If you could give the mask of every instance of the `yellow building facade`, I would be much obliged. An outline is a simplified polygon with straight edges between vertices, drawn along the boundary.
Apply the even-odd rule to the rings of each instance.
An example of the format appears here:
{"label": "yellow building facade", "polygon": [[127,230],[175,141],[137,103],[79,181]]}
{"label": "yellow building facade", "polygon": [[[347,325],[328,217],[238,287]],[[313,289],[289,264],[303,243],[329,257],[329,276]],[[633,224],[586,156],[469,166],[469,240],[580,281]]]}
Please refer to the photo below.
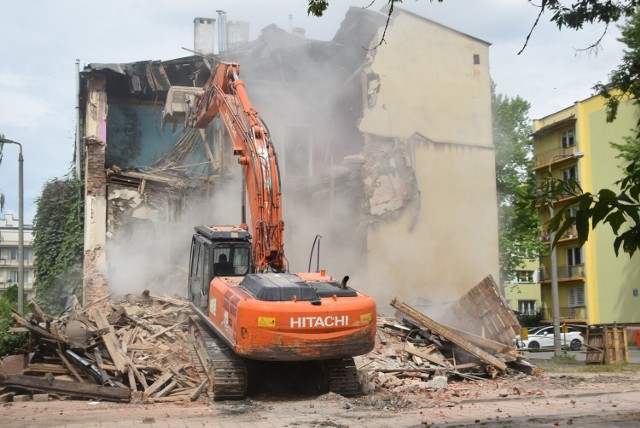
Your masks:
{"label": "yellow building facade", "polygon": [[[539,183],[545,182],[549,176],[562,180],[577,179],[584,192],[596,193],[603,188],[617,190],[615,182],[621,178],[625,162],[617,157],[619,152],[611,146],[611,142],[622,143],[625,137],[633,134],[639,115],[638,107],[629,102],[621,102],[616,120],[610,124],[606,122],[605,100],[599,96],[593,96],[534,122],[535,170]],[[583,247],[579,246],[575,228],[571,228],[559,238],[555,253],[560,315],[561,322],[599,324],[640,322],[640,255],[636,254],[631,258],[623,252],[616,258],[613,246],[615,236],[608,224],[600,224],[590,235]],[[543,321],[552,322],[551,255],[541,259],[540,275]],[[546,229],[546,224],[551,213],[544,208],[540,213],[541,241],[549,243],[550,235]],[[558,212],[563,206],[571,209],[575,202],[570,196],[554,203],[553,212]]]}

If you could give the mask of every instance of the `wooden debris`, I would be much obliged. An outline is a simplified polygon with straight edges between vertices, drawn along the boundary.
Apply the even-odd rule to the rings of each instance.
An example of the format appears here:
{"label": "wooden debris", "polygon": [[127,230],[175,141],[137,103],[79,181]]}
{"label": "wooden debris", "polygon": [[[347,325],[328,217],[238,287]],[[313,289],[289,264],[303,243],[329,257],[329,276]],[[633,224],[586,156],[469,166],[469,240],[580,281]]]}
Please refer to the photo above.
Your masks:
{"label": "wooden debris", "polygon": [[45,379],[32,376],[18,375],[6,375],[0,374],[0,385],[7,387],[16,387],[22,389],[61,394],[74,397],[101,399],[113,401],[129,401],[131,396],[130,388],[108,387],[100,385],[93,385],[85,383],[52,379]]}
{"label": "wooden debris", "polygon": [[468,352],[477,356],[480,360],[493,366],[502,371],[506,371],[507,367],[505,363],[490,354],[458,336],[453,331],[442,325],[432,320],[404,303],[398,302],[394,298],[391,303],[391,306],[397,309],[428,329],[446,338]]}
{"label": "wooden debris", "polygon": [[[185,321],[189,304],[184,300],[167,296],[153,296],[148,293],[141,297],[126,296],[122,302],[112,301],[98,309],[93,307],[91,314],[77,304],[71,310],[56,318],[47,315],[34,303],[30,304],[31,314],[12,314],[17,323],[32,335],[33,340],[42,343],[37,352],[27,356],[6,356],[0,386],[6,399],[31,391],[40,391],[57,396],[99,399],[111,401],[129,401],[132,393],[148,395],[135,395],[140,399],[152,399],[162,401],[189,401],[193,395],[195,399],[207,389],[197,390],[201,382],[189,354]],[[80,334],[86,333],[86,341],[79,343],[66,335],[67,325],[81,326]]]}

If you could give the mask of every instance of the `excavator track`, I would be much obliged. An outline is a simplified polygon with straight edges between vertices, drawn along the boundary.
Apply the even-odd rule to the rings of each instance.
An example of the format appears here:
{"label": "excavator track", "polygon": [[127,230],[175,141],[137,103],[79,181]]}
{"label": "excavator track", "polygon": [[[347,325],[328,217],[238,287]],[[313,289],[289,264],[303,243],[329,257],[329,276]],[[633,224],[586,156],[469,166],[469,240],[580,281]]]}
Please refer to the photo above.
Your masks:
{"label": "excavator track", "polygon": [[209,330],[208,326],[196,316],[191,316],[189,320],[189,330],[192,345],[202,367],[197,362],[195,367],[203,370],[210,381],[209,390],[213,392],[213,398],[217,401],[221,400],[244,399],[247,389],[247,369],[243,360],[232,352],[225,343]]}
{"label": "excavator track", "polygon": [[344,358],[346,359],[332,360],[327,363],[329,382],[329,391],[345,396],[353,396],[360,395],[362,391],[359,379],[357,367],[353,358]]}

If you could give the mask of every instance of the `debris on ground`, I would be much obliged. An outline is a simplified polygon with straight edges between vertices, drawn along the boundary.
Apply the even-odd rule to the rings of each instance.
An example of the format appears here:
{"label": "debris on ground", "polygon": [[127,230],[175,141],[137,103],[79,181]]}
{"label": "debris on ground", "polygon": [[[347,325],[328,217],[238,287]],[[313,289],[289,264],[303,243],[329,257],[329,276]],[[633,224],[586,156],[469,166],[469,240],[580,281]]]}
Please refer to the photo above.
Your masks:
{"label": "debris on ground", "polygon": [[462,320],[478,332],[485,332],[483,336],[446,325],[438,322],[408,305],[394,299],[390,305],[396,309],[396,317],[379,317],[376,348],[369,354],[356,358],[357,367],[367,375],[365,390],[391,389],[396,392],[411,392],[429,389],[446,388],[449,381],[460,379],[478,381],[513,375],[520,372],[530,375],[540,375],[540,370],[529,362],[512,344],[519,326],[517,320],[499,295],[492,278],[488,276],[458,301],[452,308],[457,320]]}
{"label": "debris on ground", "polygon": [[196,400],[206,381],[200,378],[193,365],[188,346],[187,320],[190,313],[186,300],[165,296],[151,296],[146,290],[139,299],[127,295],[126,300],[109,302],[106,309],[93,308],[88,312],[75,302],[57,319],[47,315],[33,302],[29,305],[31,313],[29,317],[14,312],[13,317],[22,328],[30,332],[35,345],[34,352],[25,356],[10,356],[5,358],[0,368],[0,395],[9,390],[35,391],[57,396],[124,402],[145,400],[154,401]]}
{"label": "debris on ground", "polygon": [[[146,290],[141,296],[127,296],[84,308],[75,301],[57,318],[46,315],[33,301],[29,306],[31,315],[12,314],[21,328],[30,332],[34,344],[32,353],[5,357],[0,365],[0,400],[40,399],[44,396],[77,398],[121,402],[193,401],[208,393],[208,379],[194,362],[197,358],[189,344],[188,321],[191,312],[185,299],[166,296],[153,296]],[[452,306],[450,313],[475,327],[472,332],[438,322],[408,305],[394,299],[391,304],[397,311],[395,317],[378,316],[376,348],[369,354],[355,358],[361,377],[364,393],[377,392],[396,394],[449,389],[451,382],[481,382],[499,377],[504,379],[521,374],[538,375],[540,370],[528,362],[512,345],[518,327],[517,322],[494,289],[493,281],[489,276]]]}

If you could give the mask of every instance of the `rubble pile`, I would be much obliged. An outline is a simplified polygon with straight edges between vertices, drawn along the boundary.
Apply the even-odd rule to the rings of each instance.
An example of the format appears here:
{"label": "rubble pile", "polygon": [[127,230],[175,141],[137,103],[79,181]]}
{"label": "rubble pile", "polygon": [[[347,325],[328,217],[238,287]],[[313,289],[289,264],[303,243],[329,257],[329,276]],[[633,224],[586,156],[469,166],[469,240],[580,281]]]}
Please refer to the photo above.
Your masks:
{"label": "rubble pile", "polygon": [[[0,401],[8,401],[18,395],[33,394],[124,402],[192,401],[209,392],[209,382],[192,347],[188,326],[189,317],[193,316],[186,300],[167,296],[152,296],[146,291],[140,296],[126,296],[121,299],[97,301],[85,308],[72,301],[61,316],[54,318],[46,314],[32,301],[29,315],[12,314],[22,330],[29,332],[33,341],[32,354],[7,356],[0,365]],[[376,348],[369,354],[355,358],[365,393],[383,391],[395,394],[447,388],[449,382],[456,380],[480,381],[513,375],[520,372],[530,375],[539,375],[539,369],[532,365],[511,345],[519,325],[495,290],[494,282],[489,276],[452,306],[450,312],[455,320],[463,319],[475,330],[471,332],[437,322],[406,304],[393,299],[391,306],[396,309],[396,317],[378,317]]]}
{"label": "rubble pile", "polygon": [[14,318],[23,330],[30,332],[35,345],[31,354],[4,357],[0,369],[0,397],[5,400],[25,391],[33,391],[55,396],[96,399],[125,402],[147,399],[153,401],[195,400],[209,382],[200,377],[189,353],[187,323],[190,312],[186,301],[166,296],[151,296],[146,291],[139,299],[128,295],[126,300],[104,304],[102,308],[85,309],[76,304],[59,317],[55,318],[44,314],[34,302],[29,305],[31,313],[28,317],[13,313]]}
{"label": "rubble pile", "polygon": [[526,358],[514,347],[446,326],[428,318],[407,305],[394,300],[391,304],[397,309],[396,317],[378,317],[378,323],[376,347],[371,353],[356,358],[357,367],[366,375],[368,383],[365,387],[366,391],[386,389],[396,393],[414,392],[431,389],[446,388],[449,381],[460,380],[481,381],[498,377],[507,377],[521,372],[530,375],[540,375],[540,370],[528,362]]}

